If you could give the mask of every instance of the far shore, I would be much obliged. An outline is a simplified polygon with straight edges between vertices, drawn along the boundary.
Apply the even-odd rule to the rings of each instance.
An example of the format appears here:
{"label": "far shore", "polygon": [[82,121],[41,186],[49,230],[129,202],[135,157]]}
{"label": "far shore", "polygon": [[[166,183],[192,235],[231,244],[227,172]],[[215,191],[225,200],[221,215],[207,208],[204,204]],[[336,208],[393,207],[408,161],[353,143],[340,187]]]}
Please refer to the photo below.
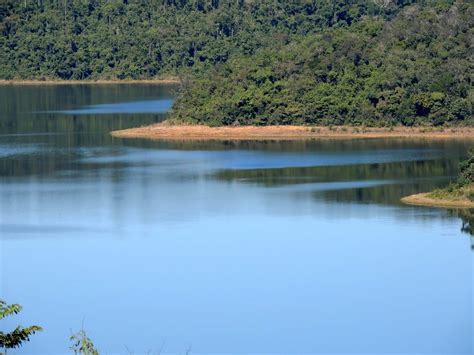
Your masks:
{"label": "far shore", "polygon": [[11,85],[77,85],[98,85],[121,84],[180,84],[180,79],[176,77],[166,77],[164,78],[138,80],[125,79],[121,80],[117,79],[109,80],[44,80],[4,80],[0,79],[0,86]]}
{"label": "far shore", "polygon": [[437,199],[429,197],[430,193],[419,193],[402,198],[400,202],[411,205],[424,206],[446,208],[474,208],[474,202],[469,200],[465,198],[459,199]]}
{"label": "far shore", "polygon": [[351,126],[335,126],[331,127],[321,126],[298,126],[294,125],[276,126],[239,126],[211,127],[203,125],[176,125],[165,122],[160,124],[115,131],[111,132],[112,136],[120,138],[135,138],[161,140],[298,140],[321,139],[355,139],[378,138],[411,138],[434,139],[474,139],[474,127],[455,127],[451,128],[419,127],[368,128]]}

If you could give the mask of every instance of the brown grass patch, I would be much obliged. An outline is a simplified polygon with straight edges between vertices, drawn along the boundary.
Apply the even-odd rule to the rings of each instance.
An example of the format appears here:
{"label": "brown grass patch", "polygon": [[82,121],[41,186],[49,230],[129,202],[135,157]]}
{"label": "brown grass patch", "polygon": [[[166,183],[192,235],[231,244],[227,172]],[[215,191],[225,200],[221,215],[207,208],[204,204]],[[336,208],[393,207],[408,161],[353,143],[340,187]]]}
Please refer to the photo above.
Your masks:
{"label": "brown grass patch", "polygon": [[474,139],[474,127],[459,127],[448,130],[427,130],[422,128],[412,127],[378,128],[367,128],[360,130],[347,126],[341,126],[336,131],[333,127],[319,126],[237,126],[211,127],[203,125],[173,125],[166,122],[149,126],[128,129],[112,132],[113,137],[128,138],[137,138],[171,140],[290,140],[326,138],[341,139],[376,138],[418,138],[441,139]]}
{"label": "brown grass patch", "polygon": [[429,197],[430,193],[421,193],[408,196],[401,199],[401,202],[412,205],[425,206],[437,207],[448,208],[474,208],[474,202],[466,198],[454,199],[437,199]]}

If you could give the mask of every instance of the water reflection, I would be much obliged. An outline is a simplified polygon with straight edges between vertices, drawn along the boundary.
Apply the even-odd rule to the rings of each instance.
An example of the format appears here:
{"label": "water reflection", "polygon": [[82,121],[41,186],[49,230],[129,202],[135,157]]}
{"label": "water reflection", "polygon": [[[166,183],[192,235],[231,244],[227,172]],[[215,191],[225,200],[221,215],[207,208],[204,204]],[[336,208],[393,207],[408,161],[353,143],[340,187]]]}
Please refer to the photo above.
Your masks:
{"label": "water reflection", "polygon": [[[16,136],[34,135],[29,140],[39,140],[38,134],[61,133],[58,139],[50,137],[46,142],[63,145],[87,144],[111,142],[107,139],[109,130],[138,126],[158,122],[164,119],[163,109],[170,106],[170,98],[176,90],[176,86],[169,86],[145,85],[78,85],[26,86],[0,86],[0,137],[10,136],[12,140]],[[145,114],[134,115],[130,112],[138,109],[135,101],[151,103]],[[97,105],[107,104],[106,108],[98,106],[98,112],[92,112]],[[98,132],[103,134],[98,137],[89,134]],[[81,111],[85,107],[91,107],[88,112]]]}
{"label": "water reflection", "polygon": [[461,218],[462,222],[461,231],[466,234],[470,235],[471,246],[471,250],[473,250],[474,252],[474,209],[462,209],[454,212],[457,216]]}
{"label": "water reflection", "polygon": [[[329,166],[275,169],[245,169],[241,170],[229,169],[219,171],[214,174],[215,179],[229,182],[234,181],[246,184],[255,184],[270,187],[276,187],[284,185],[304,185],[317,183],[351,181],[381,181],[385,183],[372,184],[368,186],[349,186],[345,189],[326,189],[322,192],[315,192],[315,197],[337,202],[375,203],[386,204],[399,204],[400,197],[421,191],[426,191],[442,186],[455,177],[458,170],[458,164],[456,160],[439,159],[425,160],[424,156],[411,155],[411,161],[405,161],[405,151],[401,149],[390,159],[402,161],[385,163],[367,164],[354,164],[338,166]],[[443,153],[449,155],[448,150]]]}
{"label": "water reflection", "polygon": [[141,114],[146,113],[167,113],[171,108],[173,101],[172,99],[161,99],[159,100],[140,101],[123,103],[109,104],[91,105],[76,109],[58,111],[53,113],[60,113],[74,115],[78,115],[111,114],[115,113],[124,114],[130,114],[137,113]]}

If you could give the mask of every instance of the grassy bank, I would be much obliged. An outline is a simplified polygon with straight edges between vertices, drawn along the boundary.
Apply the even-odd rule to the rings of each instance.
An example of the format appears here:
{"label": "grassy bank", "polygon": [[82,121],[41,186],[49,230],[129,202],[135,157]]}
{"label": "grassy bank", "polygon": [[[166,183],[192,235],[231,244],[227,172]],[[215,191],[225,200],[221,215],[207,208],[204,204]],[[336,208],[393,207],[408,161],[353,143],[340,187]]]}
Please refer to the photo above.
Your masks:
{"label": "grassy bank", "polygon": [[451,183],[448,187],[434,190],[433,192],[417,194],[405,197],[401,199],[402,202],[407,204],[428,206],[454,208],[474,208],[474,150],[469,150],[469,158],[460,164],[460,175],[456,183]]}
{"label": "grassy bank", "polygon": [[211,127],[203,125],[175,125],[164,122],[159,124],[148,126],[115,131],[111,133],[113,137],[176,140],[284,140],[317,139],[325,138],[330,139],[352,139],[375,138],[415,138],[438,139],[474,139],[474,127],[436,128],[410,127],[372,128],[349,126],[299,126],[293,125],[277,126],[237,126]]}
{"label": "grassy bank", "polygon": [[446,188],[434,190],[433,192],[416,194],[402,198],[401,201],[404,203],[414,205],[438,207],[451,208],[474,208],[474,184],[470,184],[466,186],[458,186],[454,184]]}

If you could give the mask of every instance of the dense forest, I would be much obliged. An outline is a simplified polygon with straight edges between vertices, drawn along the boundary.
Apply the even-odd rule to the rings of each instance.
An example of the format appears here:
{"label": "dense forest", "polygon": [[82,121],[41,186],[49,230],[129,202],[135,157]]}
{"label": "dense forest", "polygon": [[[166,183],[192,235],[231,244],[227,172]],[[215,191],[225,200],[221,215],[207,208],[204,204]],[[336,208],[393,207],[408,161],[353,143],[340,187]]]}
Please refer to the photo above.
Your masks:
{"label": "dense forest", "polygon": [[61,79],[65,80],[124,79],[145,79],[170,76],[181,76],[183,85],[173,111],[175,120],[215,125],[256,124],[365,124],[370,125],[471,123],[473,110],[472,69],[474,60],[472,51],[474,11],[471,0],[291,0],[0,0],[0,79]]}
{"label": "dense forest", "polygon": [[250,124],[262,125],[273,124],[323,124],[410,125],[419,124],[438,125],[456,122],[472,123],[474,93],[472,89],[473,60],[472,43],[474,37],[473,24],[474,16],[473,5],[467,0],[441,6],[411,6],[402,10],[391,20],[370,16],[349,25],[325,28],[314,34],[296,37],[291,41],[275,37],[272,45],[259,50],[251,56],[238,54],[231,58],[224,64],[216,66],[207,74],[196,77],[191,85],[183,91],[175,105],[175,119],[202,122],[215,125]]}

